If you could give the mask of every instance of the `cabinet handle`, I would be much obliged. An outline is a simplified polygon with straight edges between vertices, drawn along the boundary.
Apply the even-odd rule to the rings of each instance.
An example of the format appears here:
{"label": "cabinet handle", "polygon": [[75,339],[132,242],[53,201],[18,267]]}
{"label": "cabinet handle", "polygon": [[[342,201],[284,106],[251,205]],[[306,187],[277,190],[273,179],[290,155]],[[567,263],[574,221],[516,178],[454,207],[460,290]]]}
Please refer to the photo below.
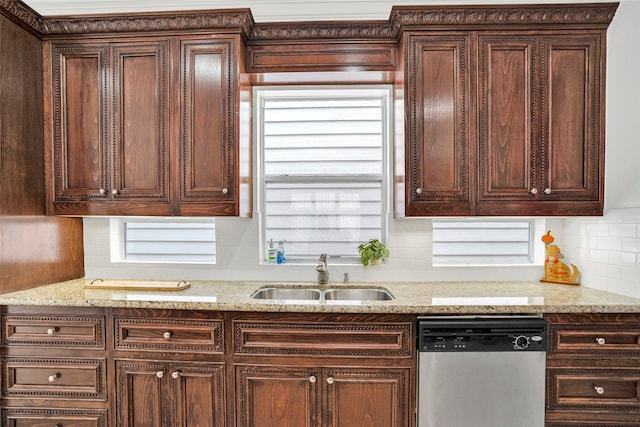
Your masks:
{"label": "cabinet handle", "polygon": [[171,338],[171,334],[172,335],[170,331],[166,331],[163,333],[163,337],[166,339],[167,339]]}
{"label": "cabinet handle", "polygon": [[56,329],[54,328],[48,328],[47,330],[47,334],[50,336],[54,335],[56,331]]}
{"label": "cabinet handle", "polygon": [[605,345],[606,341],[605,338],[601,337],[597,337],[596,339],[596,343],[599,345]]}
{"label": "cabinet handle", "polygon": [[157,371],[156,373],[156,377],[160,379],[164,377],[164,372],[162,371]]}
{"label": "cabinet handle", "polygon": [[530,191],[530,192],[532,195],[536,195],[538,192],[537,188],[532,188]]}
{"label": "cabinet handle", "polygon": [[605,391],[604,387],[598,386],[594,386],[595,391],[598,395],[602,395],[606,392]]}
{"label": "cabinet handle", "polygon": [[115,196],[119,194],[119,191],[117,189],[113,189],[112,192],[113,195]]}
{"label": "cabinet handle", "polygon": [[56,427],[62,427],[64,426],[60,423],[57,423],[53,426]]}
{"label": "cabinet handle", "polygon": [[545,190],[544,188],[544,193],[547,195],[551,194],[552,190],[550,188],[546,188]]}
{"label": "cabinet handle", "polygon": [[329,383],[330,385],[334,383],[334,378],[332,377],[328,377],[326,381],[327,381],[328,385]]}
{"label": "cabinet handle", "polygon": [[312,376],[314,375],[310,376],[309,381],[311,383],[315,383],[316,381],[316,376]]}
{"label": "cabinet handle", "polygon": [[180,376],[180,371],[173,371],[171,375],[173,379],[178,379]]}
{"label": "cabinet handle", "polygon": [[99,191],[100,194],[105,194],[106,192],[107,191],[103,188],[100,188]]}
{"label": "cabinet handle", "polygon": [[222,193],[226,195],[229,192],[227,188],[223,188],[222,191]]}
{"label": "cabinet handle", "polygon": [[415,191],[415,192],[417,195],[421,195],[423,192],[424,191],[420,188],[417,188]]}
{"label": "cabinet handle", "polygon": [[48,377],[48,381],[51,382],[55,382],[56,379],[60,377],[60,374],[58,373],[54,373]]}

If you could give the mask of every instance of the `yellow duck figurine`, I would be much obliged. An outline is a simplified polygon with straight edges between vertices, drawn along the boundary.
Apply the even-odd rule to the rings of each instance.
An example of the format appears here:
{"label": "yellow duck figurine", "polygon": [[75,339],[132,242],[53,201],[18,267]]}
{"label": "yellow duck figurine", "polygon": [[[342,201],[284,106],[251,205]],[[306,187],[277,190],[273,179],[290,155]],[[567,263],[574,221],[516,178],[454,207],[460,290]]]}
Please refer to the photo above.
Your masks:
{"label": "yellow duck figurine", "polygon": [[542,282],[558,283],[563,284],[578,285],[581,283],[578,281],[579,273],[578,268],[572,263],[570,267],[562,261],[564,257],[559,247],[553,243],[555,239],[551,234],[551,230],[546,233],[548,234],[543,235],[542,240],[545,244],[545,261],[544,263],[545,277],[539,280]]}

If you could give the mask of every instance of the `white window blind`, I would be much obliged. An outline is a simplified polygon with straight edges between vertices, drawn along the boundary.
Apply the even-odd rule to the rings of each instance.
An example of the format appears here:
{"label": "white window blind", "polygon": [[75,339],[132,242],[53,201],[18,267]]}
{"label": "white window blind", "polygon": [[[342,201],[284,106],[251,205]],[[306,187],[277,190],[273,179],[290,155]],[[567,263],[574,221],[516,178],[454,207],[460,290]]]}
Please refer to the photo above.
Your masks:
{"label": "white window blind", "polygon": [[332,258],[358,258],[357,245],[372,238],[383,239],[384,232],[385,156],[388,134],[390,92],[388,88],[371,88],[355,89],[351,88],[258,89],[259,142],[262,155],[263,207],[263,242],[284,240],[288,261],[306,260],[327,252]]}
{"label": "white window blind", "polygon": [[532,262],[532,221],[433,221],[433,264],[469,264],[528,263]]}
{"label": "white window blind", "polygon": [[194,262],[215,263],[216,257],[216,242],[215,225],[214,221],[198,222],[156,222],[124,221],[124,261],[171,262],[183,263]]}

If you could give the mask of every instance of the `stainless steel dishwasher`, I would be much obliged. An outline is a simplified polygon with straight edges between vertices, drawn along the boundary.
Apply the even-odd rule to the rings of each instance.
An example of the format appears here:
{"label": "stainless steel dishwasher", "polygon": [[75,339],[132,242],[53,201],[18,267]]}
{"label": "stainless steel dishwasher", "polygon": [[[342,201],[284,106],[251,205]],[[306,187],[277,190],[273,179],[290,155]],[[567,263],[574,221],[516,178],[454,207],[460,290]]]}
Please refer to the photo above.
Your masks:
{"label": "stainless steel dishwasher", "polygon": [[418,321],[418,392],[417,413],[418,427],[543,427],[545,411],[545,361],[547,337],[545,320],[536,316],[497,316],[477,317],[456,316],[452,317],[421,317]]}

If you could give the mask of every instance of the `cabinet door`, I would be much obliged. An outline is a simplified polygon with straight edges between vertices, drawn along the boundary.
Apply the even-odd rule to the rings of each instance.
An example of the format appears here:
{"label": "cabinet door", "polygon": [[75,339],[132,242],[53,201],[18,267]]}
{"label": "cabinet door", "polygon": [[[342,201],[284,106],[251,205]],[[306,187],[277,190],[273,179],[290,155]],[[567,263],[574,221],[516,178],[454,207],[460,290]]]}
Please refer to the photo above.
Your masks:
{"label": "cabinet door", "polygon": [[204,365],[191,364],[189,365],[175,365],[171,366],[172,396],[176,413],[173,414],[173,426],[188,427],[220,427],[225,426],[224,381],[224,365]]}
{"label": "cabinet door", "polygon": [[236,98],[239,88],[236,77],[236,38],[207,39],[182,40],[180,49],[181,63],[181,163],[180,212],[184,215],[232,215],[237,213],[234,200],[236,189],[235,177],[237,140],[235,127],[237,108]]}
{"label": "cabinet door", "polygon": [[601,133],[600,124],[603,119],[601,115],[604,110],[604,99],[600,85],[604,66],[601,62],[601,40],[599,34],[591,35],[563,35],[542,37],[541,82],[543,86],[542,95],[542,156],[541,154],[543,200],[598,201],[601,197],[601,165],[603,161],[604,137]]}
{"label": "cabinet door", "polygon": [[537,96],[534,65],[536,56],[537,39],[532,36],[502,34],[500,35],[479,35],[478,41],[479,51],[479,81],[480,85],[479,102],[479,191],[479,202],[490,200],[534,200],[538,191],[539,174],[536,167],[538,130],[535,106],[537,102]]}
{"label": "cabinet door", "polygon": [[163,201],[168,202],[168,194],[167,185],[169,173],[168,158],[168,61],[167,57],[168,41],[149,41],[112,44],[113,94],[113,161],[111,197],[115,200]]}
{"label": "cabinet door", "polygon": [[154,362],[117,360],[116,364],[117,380],[116,378],[117,396],[116,402],[118,421],[118,425],[122,427],[156,427],[169,426],[169,420],[167,412],[166,396],[167,382],[167,368],[165,364]]}
{"label": "cabinet door", "polygon": [[53,136],[52,161],[54,184],[54,203],[108,198],[107,190],[110,184],[108,178],[108,160],[109,156],[106,118],[108,109],[107,96],[108,44],[54,44],[52,48],[51,69],[52,99],[51,104],[53,123],[51,123]]}
{"label": "cabinet door", "polygon": [[324,389],[323,421],[322,425],[328,427],[348,427],[357,426],[384,427],[404,427],[409,425],[409,382],[410,374],[409,369],[393,369],[386,367],[377,369],[343,368],[325,369],[322,382]]}
{"label": "cabinet door", "polygon": [[406,187],[406,216],[430,215],[468,215],[470,211],[470,188],[469,175],[470,155],[468,146],[470,126],[469,101],[469,34],[415,34],[408,37],[407,59],[407,88],[408,106],[406,116],[408,135],[405,151],[407,180]]}
{"label": "cabinet door", "polygon": [[319,397],[318,392],[318,372],[311,369],[296,369],[284,366],[245,366],[237,365],[236,370],[236,388],[237,422],[239,427],[281,427],[285,426],[306,427],[319,427],[318,418]]}

